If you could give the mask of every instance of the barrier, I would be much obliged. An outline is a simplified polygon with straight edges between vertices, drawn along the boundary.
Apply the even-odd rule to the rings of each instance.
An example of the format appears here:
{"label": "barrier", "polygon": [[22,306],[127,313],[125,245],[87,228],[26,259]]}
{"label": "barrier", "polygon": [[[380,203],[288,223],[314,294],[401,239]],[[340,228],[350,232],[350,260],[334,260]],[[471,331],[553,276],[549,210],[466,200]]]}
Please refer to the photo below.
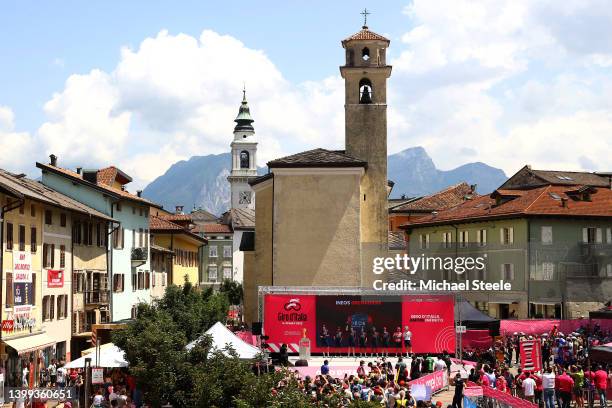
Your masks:
{"label": "barrier", "polygon": [[446,370],[439,370],[416,379],[408,382],[408,385],[421,385],[430,386],[433,394],[438,392],[449,387],[449,381],[448,376]]}
{"label": "barrier", "polygon": [[[475,406],[481,407],[482,406],[494,408],[538,408],[537,404],[528,401],[490,387],[484,386],[479,386],[476,384],[470,382],[466,388],[472,390],[468,394],[470,396],[463,394],[472,402],[477,404]],[[482,389],[482,397],[479,393],[473,391],[479,387]]]}
{"label": "barrier", "polygon": [[[557,326],[557,329],[565,334],[573,332],[581,327],[585,327],[589,325],[589,319],[575,319],[569,320],[547,319],[528,319],[526,320],[502,320],[500,324],[500,335],[505,336],[511,335],[515,332],[519,333],[522,332],[528,335],[540,335],[543,333],[549,333],[554,326]],[[592,319],[591,322],[592,325],[598,324],[604,330],[612,330],[612,320]]]}

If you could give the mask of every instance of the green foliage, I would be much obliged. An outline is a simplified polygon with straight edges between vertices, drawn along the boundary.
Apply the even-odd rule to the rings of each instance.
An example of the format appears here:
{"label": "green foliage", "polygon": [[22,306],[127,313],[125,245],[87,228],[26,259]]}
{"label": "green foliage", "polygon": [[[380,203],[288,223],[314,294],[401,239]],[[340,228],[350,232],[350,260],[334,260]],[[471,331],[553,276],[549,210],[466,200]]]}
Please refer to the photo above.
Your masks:
{"label": "green foliage", "polygon": [[219,291],[226,294],[229,301],[231,305],[240,305],[242,301],[243,297],[243,288],[241,284],[235,281],[230,280],[225,278],[220,286]]}

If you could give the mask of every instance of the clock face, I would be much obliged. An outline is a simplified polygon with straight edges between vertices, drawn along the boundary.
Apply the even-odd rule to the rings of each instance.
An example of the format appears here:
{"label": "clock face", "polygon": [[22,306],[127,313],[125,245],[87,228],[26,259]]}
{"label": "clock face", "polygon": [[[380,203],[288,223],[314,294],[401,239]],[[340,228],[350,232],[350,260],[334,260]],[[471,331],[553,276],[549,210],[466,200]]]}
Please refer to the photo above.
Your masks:
{"label": "clock face", "polygon": [[250,204],[251,202],[251,192],[249,191],[243,191],[239,193],[239,204]]}

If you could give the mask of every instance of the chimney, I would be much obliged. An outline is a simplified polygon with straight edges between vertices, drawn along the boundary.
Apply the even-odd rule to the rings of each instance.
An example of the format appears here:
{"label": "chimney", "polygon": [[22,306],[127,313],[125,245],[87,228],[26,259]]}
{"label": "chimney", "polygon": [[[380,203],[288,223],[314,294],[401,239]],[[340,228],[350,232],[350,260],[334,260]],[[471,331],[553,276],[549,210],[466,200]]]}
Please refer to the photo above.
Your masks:
{"label": "chimney", "polygon": [[561,207],[566,208],[567,208],[567,203],[568,199],[563,197],[561,199]]}
{"label": "chimney", "polygon": [[80,175],[82,171],[82,167],[77,167],[76,170],[77,174],[78,174]]}
{"label": "chimney", "polygon": [[137,190],[137,195],[138,197],[142,197],[142,190]]}
{"label": "chimney", "polygon": [[125,186],[123,185],[121,185],[121,191],[125,191]]}
{"label": "chimney", "polygon": [[470,187],[471,193],[475,193],[476,192],[477,184],[471,184]]}
{"label": "chimney", "polygon": [[183,208],[185,208],[181,205],[177,205],[175,208],[175,214],[183,214]]}
{"label": "chimney", "polygon": [[53,154],[52,154],[49,156],[50,160],[50,165],[56,167],[57,165],[57,156]]}

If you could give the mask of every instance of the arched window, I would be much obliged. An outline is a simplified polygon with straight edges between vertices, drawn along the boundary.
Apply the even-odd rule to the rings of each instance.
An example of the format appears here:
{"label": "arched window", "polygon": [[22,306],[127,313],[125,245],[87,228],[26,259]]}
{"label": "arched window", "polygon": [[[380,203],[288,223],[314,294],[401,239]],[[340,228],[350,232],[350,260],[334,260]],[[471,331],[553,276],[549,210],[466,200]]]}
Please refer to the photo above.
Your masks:
{"label": "arched window", "polygon": [[360,94],[359,103],[362,104],[368,104],[372,103],[372,85],[369,79],[365,78],[364,78],[360,80],[359,85],[359,90]]}
{"label": "arched window", "polygon": [[247,169],[250,167],[249,152],[245,151],[242,151],[240,154],[240,168],[243,169]]}
{"label": "arched window", "polygon": [[370,52],[368,48],[366,47],[362,49],[362,58],[364,61],[368,61],[370,58]]}

